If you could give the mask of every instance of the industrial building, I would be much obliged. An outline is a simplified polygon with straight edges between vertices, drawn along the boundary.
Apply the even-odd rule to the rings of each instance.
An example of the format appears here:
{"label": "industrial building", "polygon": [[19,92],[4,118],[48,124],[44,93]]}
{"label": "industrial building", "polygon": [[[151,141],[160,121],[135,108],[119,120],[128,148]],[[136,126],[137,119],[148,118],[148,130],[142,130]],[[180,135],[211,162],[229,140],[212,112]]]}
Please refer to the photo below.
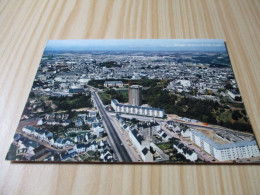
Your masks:
{"label": "industrial building", "polygon": [[235,142],[223,144],[218,143],[207,136],[201,132],[194,130],[193,129],[190,133],[190,137],[191,141],[192,141],[202,149],[213,156],[215,158],[220,161],[229,161],[233,160],[249,158],[256,157],[260,156],[260,154],[256,140],[250,141]]}
{"label": "industrial building", "polygon": [[130,114],[137,115],[153,117],[163,118],[165,114],[164,110],[163,109],[147,107],[138,106],[128,105],[120,104],[116,99],[112,99],[111,101],[111,105],[115,111],[115,112],[120,113]]}
{"label": "industrial building", "polygon": [[138,85],[131,85],[129,88],[128,101],[130,105],[139,106],[142,104],[142,86]]}

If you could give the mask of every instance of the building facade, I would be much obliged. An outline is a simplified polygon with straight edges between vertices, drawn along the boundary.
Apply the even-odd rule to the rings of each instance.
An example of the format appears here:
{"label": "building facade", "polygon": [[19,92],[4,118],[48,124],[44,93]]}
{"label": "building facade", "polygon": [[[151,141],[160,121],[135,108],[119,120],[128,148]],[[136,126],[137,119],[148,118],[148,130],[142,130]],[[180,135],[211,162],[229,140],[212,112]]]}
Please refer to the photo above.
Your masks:
{"label": "building facade", "polygon": [[139,106],[142,104],[142,86],[138,85],[133,85],[129,87],[129,97],[128,95],[129,100],[128,100],[130,105]]}
{"label": "building facade", "polygon": [[234,90],[228,90],[228,94],[231,98],[235,100],[236,97],[241,98],[241,97],[240,93]]}
{"label": "building facade", "polygon": [[129,133],[129,137],[131,142],[136,148],[141,158],[144,162],[153,162],[153,155],[150,150],[150,142],[146,140],[144,140],[142,136],[138,133],[138,131],[134,129],[134,130],[131,131],[130,129]]}
{"label": "building facade", "polygon": [[191,131],[190,132],[190,139],[197,145],[215,158],[220,161],[229,161],[233,160],[249,158],[256,157],[260,156],[260,153],[256,141],[246,141],[234,143],[221,144],[217,143],[199,131],[193,130]]}
{"label": "building facade", "polygon": [[163,118],[165,114],[163,109],[154,108],[148,107],[137,106],[129,105],[124,105],[119,103],[116,99],[112,99],[111,101],[111,105],[115,111],[115,112],[120,113],[130,114],[137,115],[153,117]]}
{"label": "building facade", "polygon": [[123,87],[123,82],[121,81],[105,81],[104,83],[104,87],[115,87],[115,86],[119,87]]}

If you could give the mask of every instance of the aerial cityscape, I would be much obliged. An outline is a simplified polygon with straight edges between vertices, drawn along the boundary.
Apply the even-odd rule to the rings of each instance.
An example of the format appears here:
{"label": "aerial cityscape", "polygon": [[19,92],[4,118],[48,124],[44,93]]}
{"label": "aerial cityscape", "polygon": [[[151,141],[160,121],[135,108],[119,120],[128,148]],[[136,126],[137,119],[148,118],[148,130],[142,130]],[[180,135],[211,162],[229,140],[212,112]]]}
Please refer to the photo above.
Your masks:
{"label": "aerial cityscape", "polygon": [[224,41],[216,39],[178,39],[140,40],[52,40],[48,41],[23,112],[8,153],[5,160],[14,161],[100,163],[260,163],[260,153],[234,74]]}

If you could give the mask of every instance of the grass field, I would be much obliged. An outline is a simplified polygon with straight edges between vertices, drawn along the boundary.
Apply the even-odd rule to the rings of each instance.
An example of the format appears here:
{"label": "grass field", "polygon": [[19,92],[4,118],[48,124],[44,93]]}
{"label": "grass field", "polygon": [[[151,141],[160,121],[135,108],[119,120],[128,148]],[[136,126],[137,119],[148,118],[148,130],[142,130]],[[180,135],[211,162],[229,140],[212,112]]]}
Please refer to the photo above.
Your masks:
{"label": "grass field", "polygon": [[107,105],[111,103],[111,99],[116,99],[120,102],[127,102],[128,100],[128,91],[123,90],[123,91],[110,90],[106,90],[108,91],[100,92],[98,94],[104,105]]}
{"label": "grass field", "polygon": [[173,148],[172,147],[172,143],[168,142],[164,143],[160,143],[156,145],[162,150],[165,150]]}

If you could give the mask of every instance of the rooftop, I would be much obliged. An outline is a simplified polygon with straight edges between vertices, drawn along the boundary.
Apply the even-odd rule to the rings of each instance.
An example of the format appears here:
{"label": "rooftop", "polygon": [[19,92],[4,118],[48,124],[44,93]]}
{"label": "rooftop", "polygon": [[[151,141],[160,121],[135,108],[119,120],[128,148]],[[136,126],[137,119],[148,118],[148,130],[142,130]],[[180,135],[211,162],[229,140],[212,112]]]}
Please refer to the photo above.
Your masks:
{"label": "rooftop", "polygon": [[138,133],[138,131],[134,129],[132,132],[132,133],[139,143],[140,143],[140,145],[143,140],[142,136]]}
{"label": "rooftop", "polygon": [[111,84],[118,83],[122,84],[122,81],[105,81],[104,85],[105,84]]}
{"label": "rooftop", "polygon": [[138,89],[143,87],[142,86],[138,85],[131,85],[130,88],[134,89]]}
{"label": "rooftop", "polygon": [[123,107],[134,108],[142,109],[151,110],[163,111],[164,113],[164,109],[154,108],[148,107],[138,106],[128,105],[120,104],[116,99],[112,99],[111,102],[112,102],[117,106]]}
{"label": "rooftop", "polygon": [[196,130],[200,132],[208,137],[215,142],[219,144],[225,144],[230,143],[228,140],[222,139],[219,137],[215,131],[208,130],[197,128]]}
{"label": "rooftop", "polygon": [[257,142],[255,140],[251,141],[245,141],[233,143],[221,144],[218,143],[211,139],[207,136],[201,132],[194,130],[190,131],[195,135],[199,137],[209,144],[210,145],[216,149],[220,150],[225,149],[240,147],[250,146],[253,145],[257,145]]}

